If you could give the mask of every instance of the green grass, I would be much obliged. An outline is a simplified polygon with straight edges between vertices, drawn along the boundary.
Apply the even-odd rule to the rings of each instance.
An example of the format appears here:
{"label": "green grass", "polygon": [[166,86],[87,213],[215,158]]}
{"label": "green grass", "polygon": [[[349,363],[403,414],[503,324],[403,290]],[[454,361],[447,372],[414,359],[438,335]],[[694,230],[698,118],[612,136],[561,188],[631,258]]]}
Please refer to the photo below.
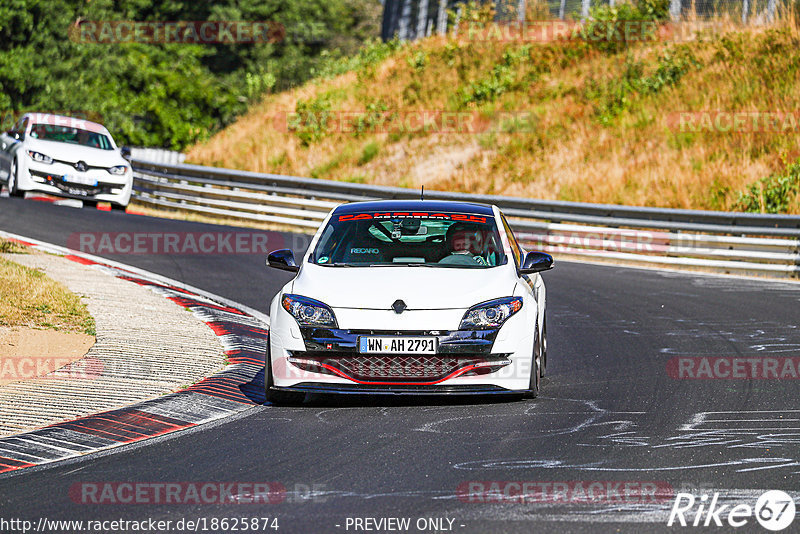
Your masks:
{"label": "green grass", "polygon": [[49,278],[41,271],[29,268],[4,259],[0,259],[0,325],[9,326],[22,326],[72,332],[82,332],[92,336],[96,335],[96,326],[94,320],[78,296],[72,293],[61,284]]}

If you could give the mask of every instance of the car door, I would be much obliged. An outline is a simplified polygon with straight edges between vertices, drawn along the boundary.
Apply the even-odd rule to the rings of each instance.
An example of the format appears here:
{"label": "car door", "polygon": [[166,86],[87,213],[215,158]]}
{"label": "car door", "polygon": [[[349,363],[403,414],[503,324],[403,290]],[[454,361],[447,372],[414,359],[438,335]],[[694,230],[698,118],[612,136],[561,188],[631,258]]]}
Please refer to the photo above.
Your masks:
{"label": "car door", "polygon": [[[510,244],[514,261],[515,261],[518,271],[524,260],[526,252],[519,244],[504,215],[500,212],[502,223]],[[522,275],[518,273],[519,279],[523,284],[523,287],[527,287],[539,306],[541,312],[543,312],[541,298],[542,279],[539,273],[535,273],[530,275]]]}
{"label": "car door", "polygon": [[0,135],[0,180],[7,181],[10,164],[10,160],[9,155],[11,147],[15,140],[13,136],[14,134],[14,126],[12,129],[7,131],[3,131]]}
{"label": "car door", "polygon": [[0,177],[3,181],[8,182],[10,168],[14,155],[21,146],[24,139],[24,133],[28,123],[28,117],[23,117],[16,123],[12,129],[7,132],[0,133]]}

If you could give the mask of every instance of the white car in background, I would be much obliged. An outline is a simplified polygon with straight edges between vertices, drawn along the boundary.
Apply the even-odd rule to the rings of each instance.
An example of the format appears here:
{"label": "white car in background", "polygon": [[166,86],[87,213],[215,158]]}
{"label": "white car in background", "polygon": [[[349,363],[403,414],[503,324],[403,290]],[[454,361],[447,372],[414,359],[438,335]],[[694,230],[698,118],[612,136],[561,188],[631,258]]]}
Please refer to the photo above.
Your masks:
{"label": "white car in background", "polygon": [[391,200],[345,204],[334,209],[324,221],[298,267],[290,250],[273,251],[267,259],[268,266],[297,273],[296,277],[282,288],[271,303],[269,340],[265,363],[266,400],[275,403],[297,401],[306,393],[461,394],[512,394],[530,398],[537,397],[546,362],[545,287],[539,272],[553,267],[553,257],[540,252],[523,252],[503,215],[496,206],[457,202]]}
{"label": "white car in background", "polygon": [[62,197],[80,199],[87,205],[95,205],[99,202],[109,202],[114,209],[125,209],[130,200],[133,179],[131,166],[105,127],[95,122],[58,115],[39,113],[29,113],[22,116],[12,129],[0,135],[0,181],[5,182],[11,196],[24,196],[24,192],[33,191]]}

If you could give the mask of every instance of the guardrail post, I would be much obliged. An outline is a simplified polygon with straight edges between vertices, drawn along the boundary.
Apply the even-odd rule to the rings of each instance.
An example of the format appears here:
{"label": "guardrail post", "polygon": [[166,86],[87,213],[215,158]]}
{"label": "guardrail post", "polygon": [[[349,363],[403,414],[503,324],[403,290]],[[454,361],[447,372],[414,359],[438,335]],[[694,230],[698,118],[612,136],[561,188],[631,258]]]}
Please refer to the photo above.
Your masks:
{"label": "guardrail post", "polygon": [[671,0],[670,3],[669,13],[672,21],[675,22],[679,21],[681,13],[681,0]]}
{"label": "guardrail post", "polygon": [[445,35],[447,30],[447,21],[446,8],[447,0],[439,0],[439,4],[437,18],[437,30],[440,35]]}
{"label": "guardrail post", "polygon": [[426,36],[426,32],[428,12],[428,0],[419,0],[418,6],[417,19],[417,25],[416,29],[415,38],[420,38]]}

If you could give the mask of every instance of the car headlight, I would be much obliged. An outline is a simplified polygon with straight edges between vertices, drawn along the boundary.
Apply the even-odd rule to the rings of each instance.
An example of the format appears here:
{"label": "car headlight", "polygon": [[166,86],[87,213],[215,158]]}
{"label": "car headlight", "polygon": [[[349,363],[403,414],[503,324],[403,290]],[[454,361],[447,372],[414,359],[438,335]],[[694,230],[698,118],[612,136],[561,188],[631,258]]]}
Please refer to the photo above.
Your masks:
{"label": "car headlight", "polygon": [[47,164],[52,164],[54,159],[44,154],[37,152],[28,150],[28,154],[34,161]]}
{"label": "car headlight", "polygon": [[109,168],[108,171],[110,174],[119,175],[124,175],[126,172],[128,167],[124,165],[120,165]]}
{"label": "car headlight", "polygon": [[470,329],[493,328],[499,327],[510,317],[519,311],[523,305],[523,300],[519,297],[506,297],[481,303],[469,309],[462,320],[459,329]]}
{"label": "car headlight", "polygon": [[332,309],[323,303],[313,299],[296,295],[287,294],[282,297],[282,307],[294,317],[301,326],[307,326],[337,328],[337,323],[334,315]]}

